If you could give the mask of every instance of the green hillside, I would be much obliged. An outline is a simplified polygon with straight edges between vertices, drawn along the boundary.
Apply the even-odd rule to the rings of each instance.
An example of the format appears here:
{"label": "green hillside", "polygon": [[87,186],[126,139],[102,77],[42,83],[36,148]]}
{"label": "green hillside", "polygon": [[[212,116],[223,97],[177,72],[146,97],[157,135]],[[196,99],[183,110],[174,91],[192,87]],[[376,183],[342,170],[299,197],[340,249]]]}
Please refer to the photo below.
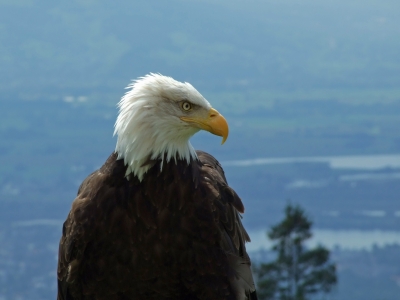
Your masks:
{"label": "green hillside", "polygon": [[238,1],[173,0],[167,1],[101,1],[0,0],[0,90],[35,97],[35,93],[56,93],[62,90],[77,89],[86,93],[105,90],[110,88],[119,90],[127,84],[129,80],[150,72],[158,72],[191,82],[204,90],[238,89],[243,90],[267,90],[361,88],[397,88],[400,81],[400,31],[400,2],[395,0],[375,1],[370,0],[336,1],[274,1],[270,0]]}

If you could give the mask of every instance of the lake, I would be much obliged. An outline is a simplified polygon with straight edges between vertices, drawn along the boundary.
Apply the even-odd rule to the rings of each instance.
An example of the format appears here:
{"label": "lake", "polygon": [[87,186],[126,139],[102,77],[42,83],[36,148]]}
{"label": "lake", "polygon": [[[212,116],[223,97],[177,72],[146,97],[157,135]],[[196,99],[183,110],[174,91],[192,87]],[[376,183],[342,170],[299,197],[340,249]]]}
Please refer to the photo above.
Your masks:
{"label": "lake", "polygon": [[[340,230],[316,229],[311,232],[313,232],[313,236],[307,244],[308,246],[313,247],[320,244],[330,249],[337,247],[348,250],[371,250],[374,245],[380,246],[384,246],[392,244],[400,244],[400,231],[365,230]],[[267,250],[271,248],[272,244],[266,235],[266,230],[257,230],[255,231],[250,231],[249,234],[252,241],[245,246],[249,252],[265,249]]]}

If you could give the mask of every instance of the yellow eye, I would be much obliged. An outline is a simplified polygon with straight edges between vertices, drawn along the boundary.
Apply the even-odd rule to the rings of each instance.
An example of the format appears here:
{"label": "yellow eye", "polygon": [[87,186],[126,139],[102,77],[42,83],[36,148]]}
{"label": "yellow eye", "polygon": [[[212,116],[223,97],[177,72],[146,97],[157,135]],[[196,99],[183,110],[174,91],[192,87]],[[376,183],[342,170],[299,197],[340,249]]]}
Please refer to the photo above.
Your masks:
{"label": "yellow eye", "polygon": [[182,103],[181,106],[183,110],[188,111],[192,109],[192,104],[186,101]]}

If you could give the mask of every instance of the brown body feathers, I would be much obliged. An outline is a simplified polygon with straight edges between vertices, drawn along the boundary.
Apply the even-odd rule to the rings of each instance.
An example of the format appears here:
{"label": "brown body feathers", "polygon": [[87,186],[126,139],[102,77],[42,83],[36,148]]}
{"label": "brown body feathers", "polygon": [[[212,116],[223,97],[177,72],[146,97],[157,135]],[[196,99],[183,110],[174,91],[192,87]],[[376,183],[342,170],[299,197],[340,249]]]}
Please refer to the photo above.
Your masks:
{"label": "brown body feathers", "polygon": [[114,152],[102,167],[86,178],[80,187],[64,226],[59,249],[58,276],[58,300],[105,299],[109,300],[146,299],[256,299],[255,289],[250,269],[250,260],[245,249],[245,243],[249,238],[241,222],[239,213],[244,211],[243,204],[237,194],[228,186],[221,166],[211,155],[198,151],[198,160],[193,160],[189,165],[186,161],[174,160],[164,163],[160,171],[160,161],[151,161],[152,166],[141,182],[134,175],[129,179],[125,178],[126,167],[123,160],[117,160],[117,156]]}

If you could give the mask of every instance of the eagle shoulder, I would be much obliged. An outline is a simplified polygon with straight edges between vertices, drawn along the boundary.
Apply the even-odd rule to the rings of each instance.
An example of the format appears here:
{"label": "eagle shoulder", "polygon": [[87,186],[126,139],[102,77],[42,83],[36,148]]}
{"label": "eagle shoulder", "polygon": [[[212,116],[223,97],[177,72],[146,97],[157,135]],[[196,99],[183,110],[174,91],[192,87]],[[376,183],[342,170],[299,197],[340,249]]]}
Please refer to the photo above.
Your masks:
{"label": "eagle shoulder", "polygon": [[212,194],[214,195],[213,200],[218,216],[219,227],[221,234],[221,240],[220,245],[225,251],[229,264],[235,273],[235,276],[230,278],[230,282],[234,291],[238,299],[257,299],[253,277],[251,271],[251,263],[245,247],[245,243],[250,241],[250,238],[243,226],[240,214],[244,212],[244,206],[240,198],[237,194],[228,184],[221,164],[211,155],[202,151],[196,151],[201,165],[201,174],[204,176],[205,184],[211,186]]}
{"label": "eagle shoulder", "polygon": [[116,188],[122,185],[125,181],[124,174],[125,170],[122,162],[117,160],[117,156],[114,152],[102,167],[91,174],[83,181],[78,190],[78,193],[72,204],[72,207],[62,228],[62,235],[60,240],[59,249],[57,274],[58,280],[58,300],[81,299],[75,295],[79,295],[83,292],[81,283],[79,281],[80,270],[85,262],[84,257],[87,245],[99,237],[104,229],[104,222],[99,222],[99,220],[106,220],[107,216],[103,215],[99,216],[99,206],[104,207],[105,198],[115,197]]}

